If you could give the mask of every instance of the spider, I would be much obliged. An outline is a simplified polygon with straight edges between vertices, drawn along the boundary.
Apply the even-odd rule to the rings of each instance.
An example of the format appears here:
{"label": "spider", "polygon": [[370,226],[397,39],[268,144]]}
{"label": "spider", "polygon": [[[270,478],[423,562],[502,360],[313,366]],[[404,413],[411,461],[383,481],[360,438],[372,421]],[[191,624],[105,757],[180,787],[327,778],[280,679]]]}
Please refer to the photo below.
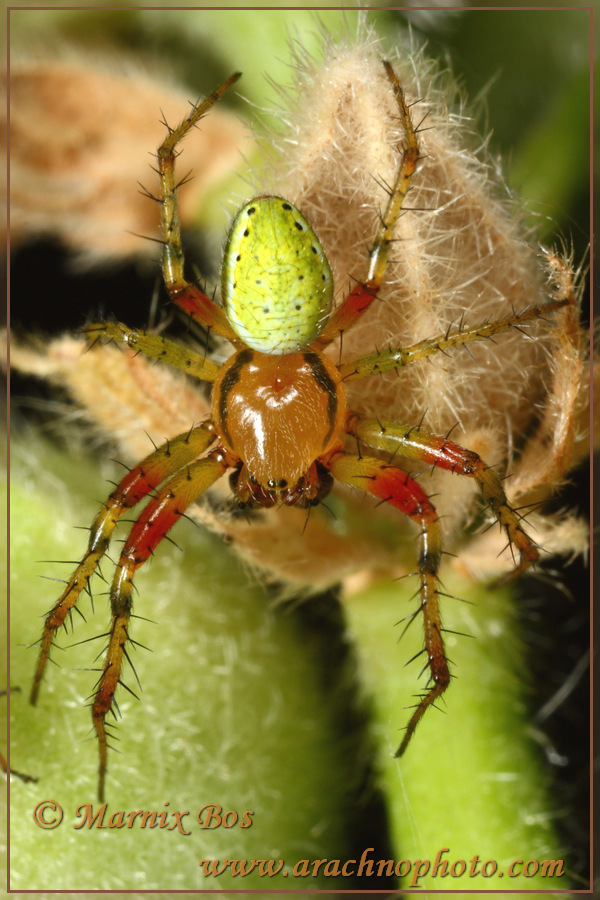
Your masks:
{"label": "spider", "polygon": [[[396,223],[405,208],[405,198],[421,161],[418,130],[393,67],[383,62],[403,129],[395,178],[369,252],[367,271],[335,309],[332,272],[319,239],[298,208],[281,196],[258,196],[243,205],[234,218],[225,247],[221,276],[221,306],[185,279],[177,200],[175,165],[180,142],[240,76],[237,72],[188,114],[157,149],[160,196],[144,191],[160,208],[163,277],[170,300],[196,323],[231,342],[235,351],[222,366],[161,336],[109,321],[85,327],[89,342],[112,340],[212,384],[211,417],[154,450],[123,478],[101,508],[92,525],[87,552],[45,620],[31,698],[35,705],[55,635],[76,605],[106,551],[120,514],[149,498],[123,545],[110,590],[112,618],[104,660],[92,705],[92,719],[99,746],[98,796],[104,799],[108,749],[107,714],[115,711],[123,661],[127,659],[134,575],[192,503],[229,471],[234,498],[241,508],[267,508],[279,505],[309,509],[323,501],[337,479],[399,509],[417,525],[419,536],[418,575],[420,603],[409,619],[422,613],[428,685],[414,708],[396,755],[403,755],[425,711],[441,697],[451,681],[440,616],[442,537],[438,514],[423,487],[397,464],[403,457],[474,479],[485,501],[505,532],[519,573],[538,561],[538,549],[523,527],[521,515],[509,505],[499,477],[477,454],[418,425],[368,418],[347,408],[344,385],[351,380],[404,369],[434,355],[520,327],[569,303],[563,298],[473,326],[464,325],[411,346],[374,352],[356,359],[334,362],[324,351],[366,315],[384,280]],[[348,437],[357,449],[347,450]]]}

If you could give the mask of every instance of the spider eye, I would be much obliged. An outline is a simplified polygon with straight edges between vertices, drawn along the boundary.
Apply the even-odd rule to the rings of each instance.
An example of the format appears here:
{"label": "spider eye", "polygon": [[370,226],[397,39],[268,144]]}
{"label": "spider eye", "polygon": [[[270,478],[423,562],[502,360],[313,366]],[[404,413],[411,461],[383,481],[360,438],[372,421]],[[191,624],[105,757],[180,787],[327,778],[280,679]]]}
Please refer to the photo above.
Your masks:
{"label": "spider eye", "polygon": [[321,331],[331,311],[333,292],[333,278],[325,253],[313,229],[295,206],[281,197],[257,197],[242,207],[233,222],[226,245],[222,274],[222,300],[232,327],[241,340],[252,349],[268,354],[285,354],[295,352],[311,343]]}

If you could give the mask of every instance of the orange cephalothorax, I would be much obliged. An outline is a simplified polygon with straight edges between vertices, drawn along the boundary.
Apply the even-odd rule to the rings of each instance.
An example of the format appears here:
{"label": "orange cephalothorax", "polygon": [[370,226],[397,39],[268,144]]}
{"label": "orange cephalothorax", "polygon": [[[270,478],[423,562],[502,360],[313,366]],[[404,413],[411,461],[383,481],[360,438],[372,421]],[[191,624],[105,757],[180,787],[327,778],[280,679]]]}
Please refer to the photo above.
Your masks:
{"label": "orange cephalothorax", "polygon": [[296,486],[316,460],[330,450],[339,439],[346,412],[345,393],[338,369],[327,357],[310,349],[282,356],[264,354],[245,348],[235,353],[223,367],[213,387],[212,416],[221,443],[244,463],[250,478],[269,491],[283,492]]}

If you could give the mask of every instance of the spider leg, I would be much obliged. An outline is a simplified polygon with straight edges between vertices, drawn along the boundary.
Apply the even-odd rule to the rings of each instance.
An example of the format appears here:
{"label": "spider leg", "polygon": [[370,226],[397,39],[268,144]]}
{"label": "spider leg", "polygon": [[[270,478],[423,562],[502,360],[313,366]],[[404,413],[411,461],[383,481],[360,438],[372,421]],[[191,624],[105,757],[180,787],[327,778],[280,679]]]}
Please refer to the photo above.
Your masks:
{"label": "spider leg", "polygon": [[451,472],[473,478],[477,482],[485,503],[489,506],[508,538],[510,546],[518,552],[518,571],[522,572],[539,559],[538,549],[522,527],[520,518],[509,504],[499,477],[477,454],[444,437],[431,434],[417,427],[388,421],[379,421],[362,417],[354,413],[349,413],[346,422],[346,430],[370,447],[407,458],[415,459]]}
{"label": "spider leg", "polygon": [[336,479],[355,486],[401,510],[420,527],[418,572],[420,584],[420,607],[423,617],[425,646],[430,674],[431,688],[421,697],[409,722],[396,756],[403,754],[418,724],[425,712],[445,691],[450,681],[450,674],[443,640],[438,591],[438,574],[442,552],[441,532],[436,510],[424,491],[416,481],[400,469],[375,458],[364,456],[360,458],[337,449],[328,460],[322,460]]}
{"label": "spider leg", "polygon": [[[12,768],[9,768],[7,760],[4,755],[0,751],[0,770],[8,776],[13,775],[26,783],[37,782],[37,778],[18,771]],[[0,696],[8,696],[8,690],[0,690]],[[16,687],[11,687],[11,691],[20,691],[20,688]]]}
{"label": "spider leg", "polygon": [[114,696],[120,681],[123,656],[127,656],[126,646],[130,639],[128,631],[132,605],[133,574],[148,558],[188,507],[218,479],[225,473],[229,465],[220,452],[214,451],[208,456],[199,460],[173,476],[147,505],[134,525],[124,546],[115,573],[110,594],[111,598],[112,622],[103,668],[97,687],[92,707],[93,724],[98,738],[100,755],[98,788],[100,801],[103,802],[108,750],[105,717],[113,705]]}
{"label": "spider leg", "polygon": [[235,73],[211,95],[194,107],[189,115],[174,129],[168,129],[169,133],[157,151],[158,172],[161,186],[160,215],[163,248],[162,266],[165,285],[171,300],[201,325],[210,327],[214,332],[230,340],[236,339],[223,310],[211,299],[184,278],[184,257],[181,238],[177,196],[178,185],[175,180],[175,162],[177,155],[176,148],[187,134],[240,76],[240,73]]}
{"label": "spider leg", "polygon": [[0,752],[0,771],[1,771],[8,776],[11,775],[17,777],[26,783],[37,782],[37,778],[17,771],[17,770],[10,768],[9,770],[7,761],[4,755]]}
{"label": "spider leg", "polygon": [[67,583],[61,596],[46,617],[40,644],[40,653],[30,696],[30,703],[36,704],[42,679],[56,633],[78,601],[80,595],[86,588],[102,557],[107,551],[110,539],[122,512],[134,506],[175,471],[195,459],[210,446],[215,437],[208,425],[202,424],[162,445],[131,470],[122,480],[103,505],[91,526],[88,549],[83,559]]}
{"label": "spider leg", "polygon": [[399,369],[440,352],[445,353],[453,349],[475,341],[486,340],[501,332],[513,328],[524,329],[530,321],[543,317],[549,313],[569,305],[570,299],[558,299],[547,304],[527,307],[519,313],[513,313],[501,320],[484,322],[476,326],[460,327],[453,333],[447,332],[430,339],[425,340],[408,347],[378,351],[338,366],[344,381],[352,380]]}
{"label": "spider leg", "polygon": [[405,135],[402,143],[400,160],[394,183],[389,192],[389,198],[372,246],[369,252],[370,259],[366,279],[355,287],[331,317],[316,343],[321,347],[326,346],[355,324],[376,298],[385,274],[395,227],[402,211],[404,202],[419,159],[419,146],[408,106],[402,88],[390,63],[384,61],[384,67],[393,89]]}
{"label": "spider leg", "polygon": [[125,344],[135,351],[143,354],[148,357],[159,360],[202,380],[210,382],[214,381],[221,367],[205,357],[162,336],[138,330],[119,322],[91,323],[85,327],[85,334],[88,341],[92,344],[99,340],[106,340]]}

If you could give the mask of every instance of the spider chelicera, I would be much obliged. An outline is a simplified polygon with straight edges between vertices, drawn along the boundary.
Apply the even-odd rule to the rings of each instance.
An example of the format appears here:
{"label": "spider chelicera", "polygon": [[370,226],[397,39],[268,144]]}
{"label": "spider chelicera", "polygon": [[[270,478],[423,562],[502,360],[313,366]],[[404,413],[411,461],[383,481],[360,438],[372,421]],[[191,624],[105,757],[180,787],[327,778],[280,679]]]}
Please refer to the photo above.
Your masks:
{"label": "spider chelicera", "polygon": [[[383,62],[404,131],[396,175],[370,251],[367,272],[337,308],[333,308],[333,280],[327,257],[313,229],[295,206],[280,196],[259,196],[244,205],[236,215],[226,244],[221,281],[221,306],[184,278],[175,175],[176,147],[240,75],[236,73],[170,132],[157,152],[160,196],[148,195],[160,205],[163,277],[171,301],[193,320],[233,343],[234,353],[222,366],[165,338],[109,322],[87,326],[88,339],[119,342],[213,384],[211,418],[162,445],[133,468],[110,495],[93,522],[87,552],[45,621],[31,699],[35,703],[55,635],[75,606],[104,554],[121,513],[150,498],[131,530],[120,555],[110,591],[112,619],[104,661],[92,706],[92,718],[99,745],[99,797],[103,800],[108,752],[106,715],[113,707],[128,643],[134,575],[190,505],[229,470],[233,495],[242,507],[271,507],[278,504],[308,508],[322,502],[336,480],[360,489],[404,512],[419,529],[418,573],[420,604],[412,615],[422,614],[429,683],[412,714],[397,754],[403,754],[424,712],[441,696],[451,682],[439,610],[439,572],[443,541],[436,510],[422,487],[397,464],[402,456],[473,478],[506,535],[520,572],[538,560],[538,550],[523,528],[521,516],[510,507],[498,476],[478,455],[441,436],[428,433],[419,426],[367,418],[346,408],[345,385],[348,381],[400,369],[429,357],[519,326],[567,304],[561,299],[474,326],[464,326],[410,346],[376,352],[350,361],[336,363],[323,351],[367,313],[384,279],[395,227],[419,161],[418,131],[392,65]],[[345,449],[348,436],[381,456]]]}

